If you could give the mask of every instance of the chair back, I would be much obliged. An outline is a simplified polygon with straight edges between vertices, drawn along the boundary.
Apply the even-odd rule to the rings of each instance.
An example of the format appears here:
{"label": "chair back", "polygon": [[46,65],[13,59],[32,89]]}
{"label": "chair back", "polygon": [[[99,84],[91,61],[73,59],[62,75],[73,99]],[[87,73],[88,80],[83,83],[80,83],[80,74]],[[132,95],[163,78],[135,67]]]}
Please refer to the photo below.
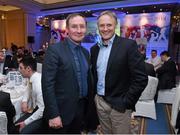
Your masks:
{"label": "chair back", "polygon": [[156,77],[148,76],[148,83],[146,87],[142,93],[139,99],[140,100],[150,100],[154,99],[154,95],[155,96],[158,84],[158,79]]}
{"label": "chair back", "polygon": [[0,111],[0,134],[8,134],[7,129],[7,120],[8,122],[7,118],[6,113],[2,111]]}
{"label": "chair back", "polygon": [[172,109],[171,112],[172,110],[171,115],[171,124],[174,128],[176,124],[176,120],[177,118],[178,112],[180,109],[180,86],[176,88],[173,89],[177,89],[175,91],[175,94],[176,92],[175,97],[172,105]]}

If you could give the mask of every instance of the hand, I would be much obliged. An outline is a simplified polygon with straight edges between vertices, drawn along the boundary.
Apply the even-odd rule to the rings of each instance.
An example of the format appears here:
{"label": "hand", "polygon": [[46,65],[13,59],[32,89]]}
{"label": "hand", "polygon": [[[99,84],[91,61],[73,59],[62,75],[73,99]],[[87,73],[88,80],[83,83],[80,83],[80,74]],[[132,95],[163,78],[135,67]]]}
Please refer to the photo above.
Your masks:
{"label": "hand", "polygon": [[23,122],[20,122],[15,125],[18,126],[19,126],[19,131],[21,131],[25,126],[24,120]]}
{"label": "hand", "polygon": [[27,113],[28,111],[28,106],[27,102],[22,102],[21,107],[22,112]]}
{"label": "hand", "polygon": [[58,117],[56,117],[52,119],[49,120],[49,127],[54,128],[56,129],[64,127],[63,126],[62,121],[59,115]]}

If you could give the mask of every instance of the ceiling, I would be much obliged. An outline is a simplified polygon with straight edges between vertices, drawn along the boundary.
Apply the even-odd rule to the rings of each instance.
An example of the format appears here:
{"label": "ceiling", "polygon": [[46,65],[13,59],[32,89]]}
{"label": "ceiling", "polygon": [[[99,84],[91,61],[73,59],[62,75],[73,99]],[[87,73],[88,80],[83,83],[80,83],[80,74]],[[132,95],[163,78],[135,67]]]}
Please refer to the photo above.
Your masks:
{"label": "ceiling", "polygon": [[[79,6],[95,4],[100,3],[115,2],[116,0],[0,0],[0,5],[4,8],[0,8],[0,10],[6,11],[13,10],[13,9],[8,6],[11,6],[21,8],[28,12],[32,12],[37,13],[41,11],[48,10],[56,9],[61,8],[63,8],[75,6]],[[123,0],[119,0],[118,1],[125,1]]]}
{"label": "ceiling", "polygon": [[39,3],[46,4],[50,4],[62,2],[73,1],[78,1],[76,0],[33,0]]}
{"label": "ceiling", "polygon": [[0,11],[8,11],[17,10],[21,8],[19,8],[14,6],[8,5],[0,5]]}
{"label": "ceiling", "polygon": [[[99,11],[106,9],[114,9],[119,11],[131,13],[152,12],[157,12],[161,10],[159,9],[163,9],[165,11],[170,11],[177,12],[180,8],[180,0],[0,0],[0,10],[5,11],[15,10],[19,8],[23,9],[25,12],[32,13],[37,15],[48,16],[46,15],[52,16],[50,15],[56,16],[67,14],[74,12],[83,12],[88,16],[92,16],[90,15],[94,12]],[[153,7],[155,6],[156,8]]]}

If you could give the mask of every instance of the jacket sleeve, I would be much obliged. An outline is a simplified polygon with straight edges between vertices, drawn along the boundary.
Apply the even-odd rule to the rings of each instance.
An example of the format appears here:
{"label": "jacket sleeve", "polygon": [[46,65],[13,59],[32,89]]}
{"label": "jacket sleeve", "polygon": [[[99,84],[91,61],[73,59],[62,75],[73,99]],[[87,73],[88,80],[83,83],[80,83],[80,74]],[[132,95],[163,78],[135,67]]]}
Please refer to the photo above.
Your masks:
{"label": "jacket sleeve", "polygon": [[58,68],[58,53],[56,48],[52,48],[55,46],[53,45],[54,46],[50,46],[47,51],[45,57],[42,69],[42,92],[44,101],[45,109],[45,114],[47,119],[51,119],[56,117],[60,115],[56,99],[55,90],[56,79],[56,75]]}
{"label": "jacket sleeve", "polygon": [[139,52],[137,48],[137,46],[136,42],[134,42],[128,46],[128,67],[130,71],[131,76],[130,81],[131,79],[131,83],[128,91],[124,97],[124,101],[127,107],[128,108],[132,108],[137,102],[142,93],[146,86],[148,81],[148,78],[145,69],[145,65],[144,60],[142,56]]}
{"label": "jacket sleeve", "polygon": [[5,108],[7,116],[7,117],[11,119],[12,118],[15,116],[16,112],[14,107],[12,103],[10,98],[10,94],[8,93],[7,92],[7,97],[4,102],[6,103],[6,110]]}

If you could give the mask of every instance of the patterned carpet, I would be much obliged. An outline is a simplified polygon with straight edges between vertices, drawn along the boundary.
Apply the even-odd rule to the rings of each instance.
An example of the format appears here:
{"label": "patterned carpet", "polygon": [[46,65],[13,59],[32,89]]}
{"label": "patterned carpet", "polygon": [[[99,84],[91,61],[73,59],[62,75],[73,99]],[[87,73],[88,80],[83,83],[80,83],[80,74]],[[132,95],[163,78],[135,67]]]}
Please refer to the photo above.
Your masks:
{"label": "patterned carpet", "polygon": [[131,122],[131,133],[135,135],[136,134],[145,134],[145,127],[146,123],[145,118],[141,117],[136,117],[132,119]]}
{"label": "patterned carpet", "polygon": [[131,133],[134,134],[174,134],[173,128],[172,128],[170,124],[171,114],[171,110],[172,106],[167,104],[156,104],[156,106],[157,120],[153,120],[148,118],[140,117],[135,117],[131,122]]}
{"label": "patterned carpet", "polygon": [[[173,128],[172,128],[170,124],[171,114],[171,110],[172,106],[171,105],[163,104],[156,104],[156,106],[157,120],[153,120],[149,118],[141,117],[136,117],[132,118],[131,123],[131,134],[135,135],[150,134],[174,134]],[[84,133],[87,134],[95,134],[102,135],[101,128],[99,127],[96,132],[90,133]]]}

